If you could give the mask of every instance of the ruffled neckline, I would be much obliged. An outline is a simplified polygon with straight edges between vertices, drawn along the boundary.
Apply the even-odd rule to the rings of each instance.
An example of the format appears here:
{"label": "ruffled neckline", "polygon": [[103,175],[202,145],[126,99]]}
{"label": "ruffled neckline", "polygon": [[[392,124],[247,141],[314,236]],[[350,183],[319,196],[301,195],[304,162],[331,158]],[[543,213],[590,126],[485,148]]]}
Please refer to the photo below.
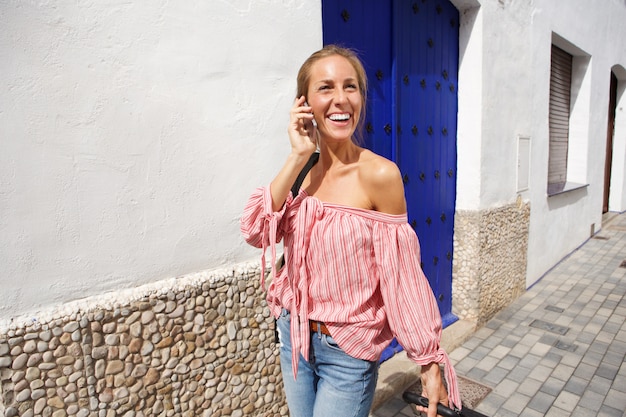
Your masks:
{"label": "ruffled neckline", "polygon": [[349,206],[342,204],[322,201],[318,197],[308,194],[305,189],[301,189],[296,199],[311,199],[314,203],[312,204],[322,209],[327,209],[340,211],[355,215],[357,215],[377,221],[389,223],[398,223],[396,224],[406,223],[408,218],[407,213],[397,214],[393,214],[385,213],[374,210]]}

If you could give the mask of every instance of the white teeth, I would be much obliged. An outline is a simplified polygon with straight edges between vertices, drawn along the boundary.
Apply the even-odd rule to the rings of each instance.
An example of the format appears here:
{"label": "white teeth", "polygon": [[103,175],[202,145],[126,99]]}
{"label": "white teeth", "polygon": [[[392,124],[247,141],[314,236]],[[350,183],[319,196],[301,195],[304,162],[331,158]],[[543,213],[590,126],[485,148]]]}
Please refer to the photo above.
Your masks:
{"label": "white teeth", "polygon": [[330,119],[334,121],[345,121],[349,119],[351,115],[347,114],[333,114],[329,116]]}

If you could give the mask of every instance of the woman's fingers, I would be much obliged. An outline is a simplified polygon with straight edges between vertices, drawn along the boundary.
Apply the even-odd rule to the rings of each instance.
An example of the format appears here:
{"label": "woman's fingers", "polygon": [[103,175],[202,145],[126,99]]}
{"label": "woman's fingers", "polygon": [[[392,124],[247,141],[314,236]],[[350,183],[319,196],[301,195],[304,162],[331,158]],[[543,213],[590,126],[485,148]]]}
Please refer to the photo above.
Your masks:
{"label": "woman's fingers", "polygon": [[313,115],[311,106],[306,105],[304,95],[295,101],[294,105],[291,110],[291,121],[296,124],[300,127],[304,127],[308,124],[313,120]]}
{"label": "woman's fingers", "polygon": [[313,122],[313,117],[312,108],[306,104],[304,95],[295,100],[290,113],[290,126],[289,131],[292,147],[297,150],[304,146],[304,150],[309,151],[312,146],[315,146],[315,136],[316,134]]}

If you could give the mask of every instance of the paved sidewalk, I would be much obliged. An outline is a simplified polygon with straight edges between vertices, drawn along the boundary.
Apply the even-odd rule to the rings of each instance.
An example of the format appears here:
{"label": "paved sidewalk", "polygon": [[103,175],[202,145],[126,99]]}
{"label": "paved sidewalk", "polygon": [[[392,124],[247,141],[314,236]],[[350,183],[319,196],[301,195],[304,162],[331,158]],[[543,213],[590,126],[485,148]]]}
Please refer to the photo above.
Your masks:
{"label": "paved sidewalk", "polygon": [[[487,416],[511,417],[516,416],[533,417],[546,416],[557,417],[626,416],[626,255],[626,214],[619,214],[605,221],[600,232],[556,266],[514,303],[502,311],[457,348],[449,354],[459,375],[491,388],[491,392],[474,408]],[[399,393],[375,410],[372,415],[376,417],[413,416],[411,409],[402,401]]]}

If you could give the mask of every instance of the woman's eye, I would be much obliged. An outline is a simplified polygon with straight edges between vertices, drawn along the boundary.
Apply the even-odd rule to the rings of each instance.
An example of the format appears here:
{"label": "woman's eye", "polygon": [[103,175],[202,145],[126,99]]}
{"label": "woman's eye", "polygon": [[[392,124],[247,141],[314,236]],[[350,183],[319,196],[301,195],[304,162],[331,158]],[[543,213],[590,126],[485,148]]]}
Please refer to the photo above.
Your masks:
{"label": "woman's eye", "polygon": [[357,88],[357,86],[353,84],[349,84],[351,85],[347,85],[346,88],[352,90],[356,90]]}
{"label": "woman's eye", "polygon": [[326,90],[330,89],[330,86],[326,85],[322,85],[324,86],[320,86],[319,88],[320,92],[322,90]]}

